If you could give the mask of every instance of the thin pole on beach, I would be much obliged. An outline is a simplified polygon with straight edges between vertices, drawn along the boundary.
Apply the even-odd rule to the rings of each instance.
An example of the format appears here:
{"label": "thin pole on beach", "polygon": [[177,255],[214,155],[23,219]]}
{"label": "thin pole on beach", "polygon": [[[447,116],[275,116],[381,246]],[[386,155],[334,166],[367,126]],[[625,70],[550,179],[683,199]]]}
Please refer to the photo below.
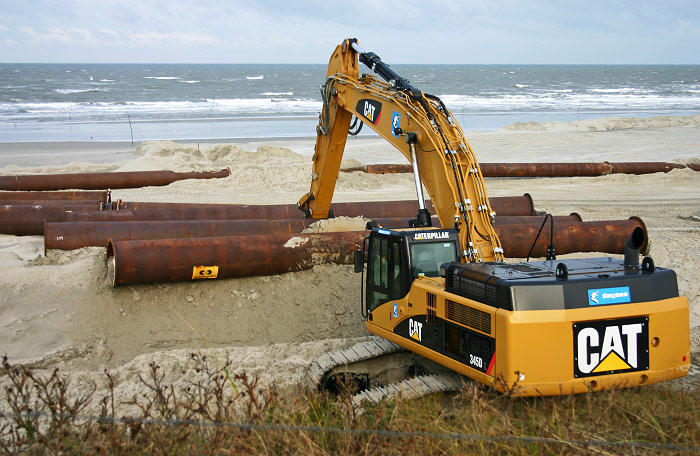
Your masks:
{"label": "thin pole on beach", "polygon": [[133,148],[133,131],[131,122],[130,117],[130,115],[127,115],[129,123],[131,135],[131,145]]}

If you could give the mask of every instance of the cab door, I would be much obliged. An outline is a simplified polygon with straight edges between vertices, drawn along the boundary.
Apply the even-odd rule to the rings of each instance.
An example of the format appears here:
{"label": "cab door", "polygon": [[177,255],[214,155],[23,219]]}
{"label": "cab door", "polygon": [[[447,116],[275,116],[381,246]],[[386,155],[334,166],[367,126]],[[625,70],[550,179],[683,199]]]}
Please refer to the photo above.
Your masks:
{"label": "cab door", "polygon": [[402,273],[404,243],[402,237],[384,235],[374,232],[370,234],[367,267],[366,308],[369,313],[380,305],[388,301],[399,299],[407,293],[408,285],[407,280]]}

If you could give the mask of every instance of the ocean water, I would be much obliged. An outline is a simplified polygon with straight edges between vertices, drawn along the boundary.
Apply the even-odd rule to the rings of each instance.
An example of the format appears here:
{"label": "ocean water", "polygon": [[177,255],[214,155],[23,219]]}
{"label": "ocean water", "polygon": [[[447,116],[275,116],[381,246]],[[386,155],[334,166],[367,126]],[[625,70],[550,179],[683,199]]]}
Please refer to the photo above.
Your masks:
{"label": "ocean water", "polygon": [[[155,139],[185,140],[314,137],[321,102],[319,88],[325,79],[326,65],[70,64],[0,64],[0,142],[59,141],[137,141]],[[394,65],[393,69],[423,91],[441,97],[466,131],[496,129],[517,121],[567,121],[606,116],[647,117],[657,115],[692,115],[700,113],[700,65]],[[368,128],[362,134],[373,134]]]}

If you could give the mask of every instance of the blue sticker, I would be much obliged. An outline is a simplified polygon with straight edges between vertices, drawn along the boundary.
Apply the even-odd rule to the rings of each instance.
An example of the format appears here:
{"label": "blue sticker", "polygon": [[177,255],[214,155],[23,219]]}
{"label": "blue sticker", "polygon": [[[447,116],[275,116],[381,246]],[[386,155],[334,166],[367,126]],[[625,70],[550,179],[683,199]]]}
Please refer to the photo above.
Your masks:
{"label": "blue sticker", "polygon": [[394,318],[398,318],[399,316],[398,304],[397,303],[393,303],[393,316]]}
{"label": "blue sticker", "polygon": [[391,134],[396,137],[397,137],[398,139],[399,135],[401,120],[401,115],[398,111],[394,111],[393,110],[392,115]]}
{"label": "blue sticker", "polygon": [[589,305],[595,306],[598,305],[604,305],[626,303],[631,302],[631,299],[629,287],[617,287],[613,288],[593,289],[588,290],[588,299]]}

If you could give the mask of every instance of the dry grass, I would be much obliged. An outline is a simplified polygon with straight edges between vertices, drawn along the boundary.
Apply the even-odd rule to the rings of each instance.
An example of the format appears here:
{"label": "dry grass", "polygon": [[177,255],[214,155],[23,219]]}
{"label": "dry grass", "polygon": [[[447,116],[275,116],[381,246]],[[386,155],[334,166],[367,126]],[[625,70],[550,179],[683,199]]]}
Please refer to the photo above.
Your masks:
{"label": "dry grass", "polygon": [[[397,399],[353,409],[349,395],[334,397],[311,390],[281,395],[273,389],[259,389],[256,380],[243,375],[229,377],[227,363],[218,368],[205,358],[193,356],[202,375],[185,387],[177,388],[167,384],[157,365],[150,365],[148,375],[141,378],[146,393],[134,398],[138,416],[127,418],[117,416],[112,391],[102,398],[95,398],[93,392],[76,395],[57,370],[48,375],[38,375],[21,366],[13,366],[4,358],[2,374],[11,386],[4,391],[0,424],[0,453],[5,454],[152,454],[156,455],[201,454],[377,454],[400,455],[427,454],[624,454],[694,454],[700,446],[700,390],[680,391],[662,387],[653,387],[549,398],[511,398],[469,382],[460,393],[448,395],[434,395],[414,400]],[[82,413],[92,399],[101,403],[101,417],[86,416]],[[113,387],[112,376],[105,372],[105,382]]]}

